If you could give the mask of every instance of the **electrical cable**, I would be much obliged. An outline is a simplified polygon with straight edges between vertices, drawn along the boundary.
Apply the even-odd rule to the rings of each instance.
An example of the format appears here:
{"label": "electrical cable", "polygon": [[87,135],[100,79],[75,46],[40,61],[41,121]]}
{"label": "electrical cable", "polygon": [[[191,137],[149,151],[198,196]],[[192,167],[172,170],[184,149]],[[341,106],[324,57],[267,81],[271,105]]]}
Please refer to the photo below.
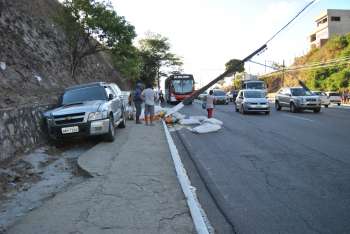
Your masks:
{"label": "electrical cable", "polygon": [[[335,59],[331,59],[323,62],[319,62],[302,65],[289,67],[287,68],[279,68],[277,69],[271,66],[270,68],[277,70],[273,72],[270,72],[272,73],[262,75],[261,77],[267,77],[267,76],[279,74],[281,72],[291,72],[301,70],[311,70],[320,68],[324,68],[336,66],[349,64],[350,62],[350,56],[346,56],[348,57],[344,57]],[[254,63],[262,66],[266,66],[265,65],[255,62]],[[342,63],[344,64],[339,64]]]}
{"label": "electrical cable", "polygon": [[267,41],[265,44],[268,44],[270,42],[280,33],[286,28],[297,18],[310,6],[315,2],[316,2],[316,0],[312,0],[314,1],[309,2],[303,9],[298,12],[296,16],[295,16],[285,25],[278,31],[268,40]]}

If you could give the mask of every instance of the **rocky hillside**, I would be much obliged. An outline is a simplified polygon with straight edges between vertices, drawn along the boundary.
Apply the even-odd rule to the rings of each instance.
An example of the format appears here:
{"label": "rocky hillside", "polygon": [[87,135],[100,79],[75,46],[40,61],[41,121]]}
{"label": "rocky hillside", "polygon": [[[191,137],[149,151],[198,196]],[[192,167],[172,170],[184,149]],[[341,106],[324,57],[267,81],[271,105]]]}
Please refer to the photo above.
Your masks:
{"label": "rocky hillside", "polygon": [[87,57],[78,70],[76,79],[74,81],[70,75],[70,68],[68,48],[66,40],[65,33],[54,23],[53,18],[57,9],[62,6],[55,0],[0,0],[0,94],[0,109],[17,106],[25,106],[34,104],[45,104],[54,102],[59,94],[64,88],[73,84],[90,82],[95,81],[114,81],[124,89],[128,89],[128,82],[121,78],[117,70],[113,68],[106,54],[100,54]]}

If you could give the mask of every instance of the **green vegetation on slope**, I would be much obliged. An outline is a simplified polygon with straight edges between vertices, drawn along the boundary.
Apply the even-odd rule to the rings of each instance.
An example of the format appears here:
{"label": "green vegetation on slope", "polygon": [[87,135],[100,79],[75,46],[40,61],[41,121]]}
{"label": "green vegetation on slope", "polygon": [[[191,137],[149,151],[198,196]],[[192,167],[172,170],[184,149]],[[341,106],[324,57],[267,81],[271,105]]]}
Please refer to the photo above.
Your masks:
{"label": "green vegetation on slope", "polygon": [[168,75],[161,68],[170,68],[176,71],[181,71],[182,59],[169,51],[171,47],[168,39],[158,34],[150,34],[139,41],[139,48],[135,47],[133,41],[136,37],[135,28],[123,16],[119,16],[109,1],[85,0],[64,0],[62,8],[57,13],[54,20],[65,32],[69,47],[69,55],[71,66],[71,77],[75,79],[77,69],[85,58],[89,56],[103,51],[111,56],[113,64],[122,75],[128,79],[131,85],[135,84],[138,81],[155,84],[158,78],[163,75]]}

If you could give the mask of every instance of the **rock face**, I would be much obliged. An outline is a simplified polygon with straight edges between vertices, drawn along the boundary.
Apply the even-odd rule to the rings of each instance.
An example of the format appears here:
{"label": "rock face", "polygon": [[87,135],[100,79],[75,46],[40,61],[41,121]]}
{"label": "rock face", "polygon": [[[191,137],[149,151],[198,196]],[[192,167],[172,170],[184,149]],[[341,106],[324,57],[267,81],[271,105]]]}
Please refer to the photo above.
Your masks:
{"label": "rock face", "polygon": [[54,22],[53,18],[57,9],[62,6],[55,0],[0,0],[0,119],[0,159],[11,157],[14,153],[39,144],[41,131],[38,127],[41,122],[40,114],[46,106],[55,103],[60,93],[68,86],[76,84],[97,81],[111,81],[116,83],[123,89],[128,89],[128,84],[111,65],[106,54],[98,54],[87,57],[77,71],[77,75],[74,81],[70,75],[70,67],[69,52],[65,34]]}
{"label": "rock face", "polygon": [[78,83],[84,83],[94,81],[114,81],[123,88],[127,88],[127,82],[122,79],[118,73],[107,60],[105,55],[99,54],[87,57],[77,71],[77,76],[74,81],[70,75],[70,67],[68,46],[64,32],[59,27],[54,24],[53,18],[55,14],[55,9],[59,8],[60,4],[55,0],[33,0],[29,1],[25,0],[0,0],[0,61],[1,65],[0,70],[0,108],[9,107],[16,105],[26,105],[34,102],[43,103],[51,103],[64,88],[70,85]]}

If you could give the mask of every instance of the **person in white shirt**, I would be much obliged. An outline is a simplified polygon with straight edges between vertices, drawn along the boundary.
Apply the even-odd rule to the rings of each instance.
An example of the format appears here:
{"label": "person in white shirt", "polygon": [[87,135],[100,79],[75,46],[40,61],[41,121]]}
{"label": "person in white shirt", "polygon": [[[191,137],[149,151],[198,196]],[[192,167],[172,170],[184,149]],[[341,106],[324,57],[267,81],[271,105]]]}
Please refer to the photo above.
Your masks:
{"label": "person in white shirt", "polygon": [[157,94],[155,93],[151,84],[149,84],[145,87],[147,88],[142,92],[142,99],[144,100],[145,104],[144,116],[146,125],[148,125],[149,120],[150,121],[150,125],[153,125],[154,111],[155,99],[156,101]]}
{"label": "person in white shirt", "polygon": [[213,94],[213,90],[210,90],[209,93],[206,98],[206,107],[208,114],[208,118],[212,118],[213,114],[214,104],[215,100],[215,96]]}

